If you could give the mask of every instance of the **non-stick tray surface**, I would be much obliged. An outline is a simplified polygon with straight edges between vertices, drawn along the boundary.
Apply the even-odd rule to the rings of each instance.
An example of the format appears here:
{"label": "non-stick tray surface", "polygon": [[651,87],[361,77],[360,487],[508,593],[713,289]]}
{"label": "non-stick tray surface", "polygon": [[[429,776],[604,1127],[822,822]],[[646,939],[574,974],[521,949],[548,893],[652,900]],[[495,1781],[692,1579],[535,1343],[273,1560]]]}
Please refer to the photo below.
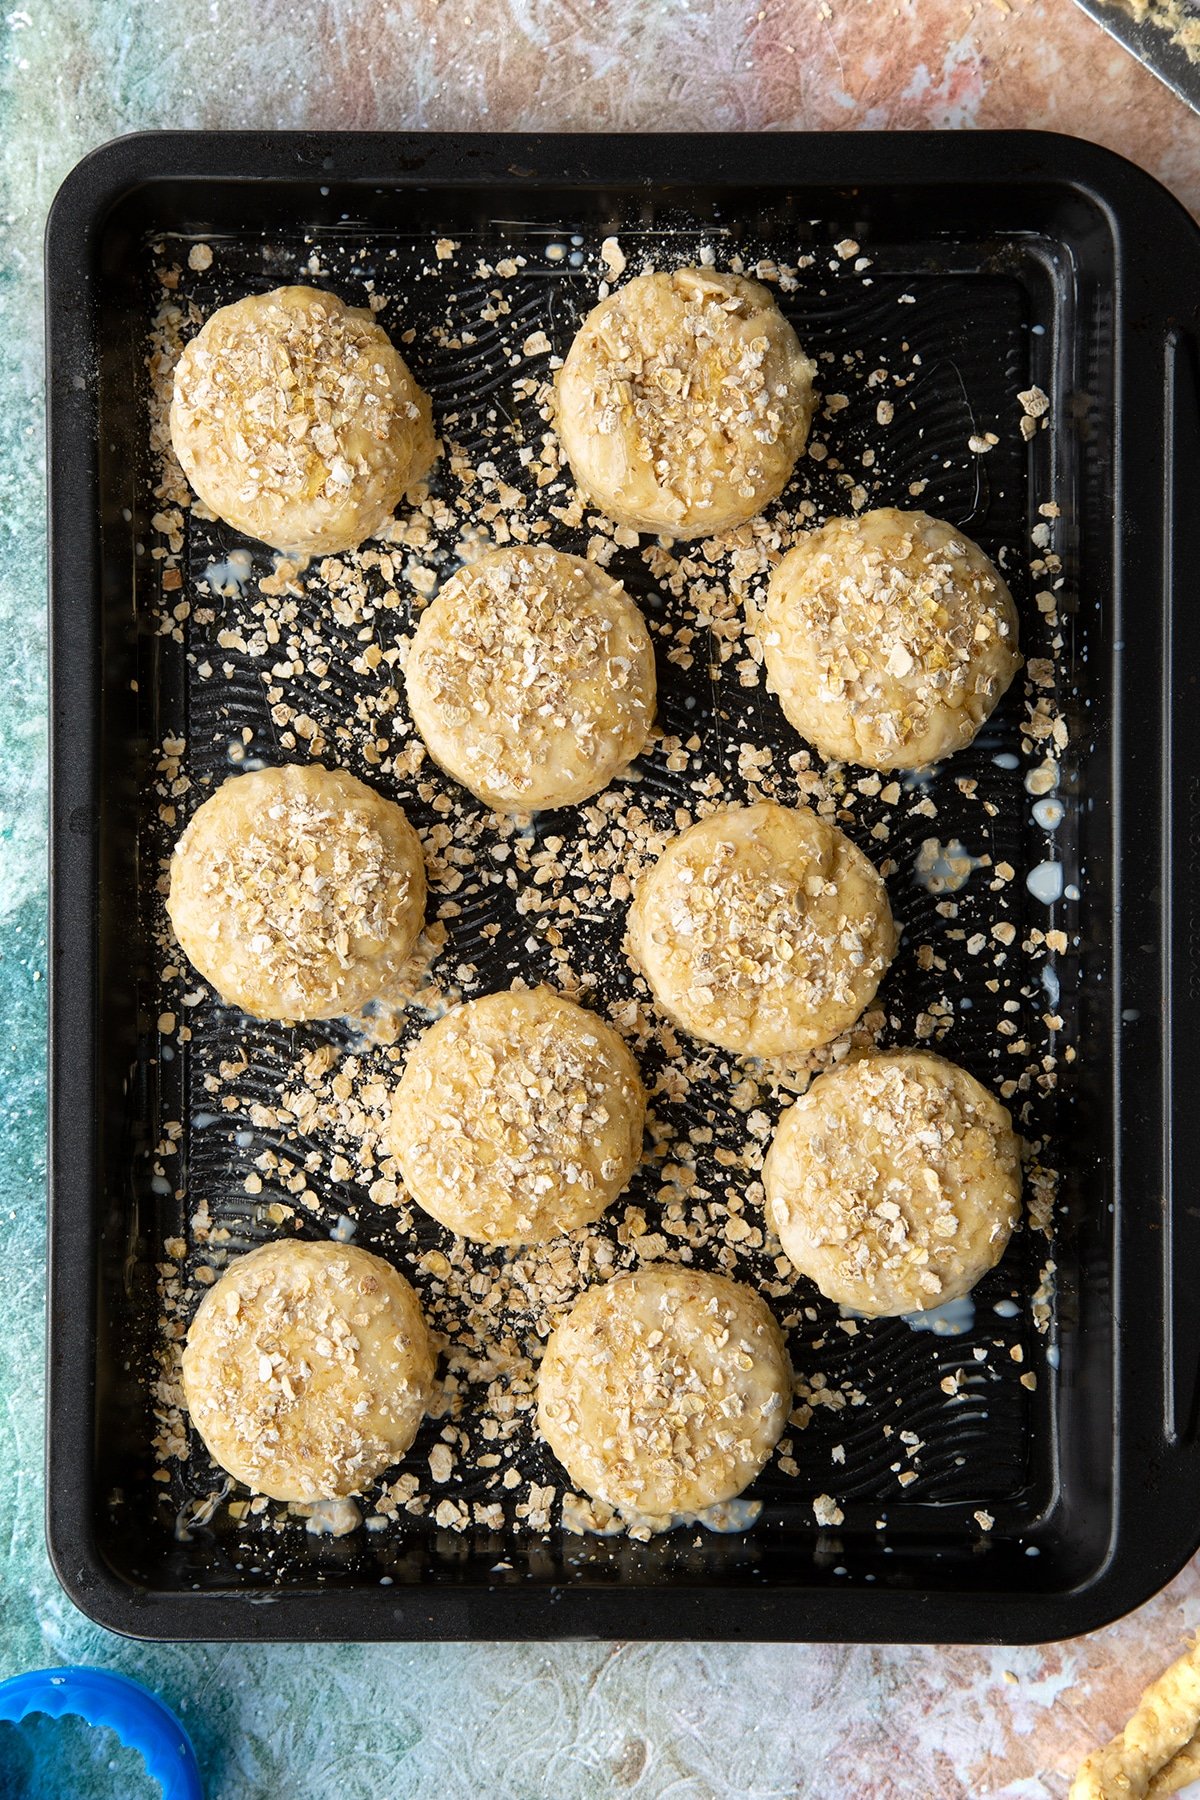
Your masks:
{"label": "non-stick tray surface", "polygon": [[[1171,1060],[1186,1050],[1167,950],[1191,899],[1172,863],[1188,721],[1163,671],[1189,666],[1173,589],[1196,529],[1177,492],[1197,447],[1191,335],[1200,258],[1191,224],[1146,177],[1089,146],[1015,134],[980,138],[566,140],[186,137],[127,139],[80,165],[55,206],[49,252],[55,691],[55,941],[49,1533],[59,1572],[79,1604],[115,1628],[163,1636],[360,1637],[554,1635],[1038,1638],[1084,1629],[1152,1592],[1200,1538],[1195,1444],[1196,1330],[1177,1313],[1173,1271],[1196,1234],[1172,1198]],[[809,1418],[751,1492],[764,1511],[745,1533],[678,1532],[645,1545],[522,1524],[532,1485],[564,1489],[555,1462],[520,1433],[511,1491],[475,1466],[487,1364],[466,1358],[453,1411],[428,1423],[407,1461],[431,1504],[343,1538],[316,1537],[300,1519],[208,1504],[222,1480],[193,1436],[186,1460],[160,1454],[175,1428],[159,1357],[200,1296],[213,1245],[188,1226],[200,1206],[230,1252],[279,1233],[347,1233],[410,1272],[441,1325],[467,1316],[436,1258],[452,1240],[423,1216],[380,1204],[326,1129],[275,1115],[305,1053],[324,1045],[382,1082],[429,1013],[412,1007],[393,1050],[338,1025],[291,1029],[251,1022],[173,977],[158,888],[161,860],[199,799],[235,768],[305,757],[314,749],[401,800],[436,853],[431,908],[448,939],[427,970],[425,1003],[541,978],[574,988],[633,1032],[663,1149],[596,1232],[625,1267],[648,1232],[695,1259],[761,1285],[785,1320]],[[1000,562],[1016,594],[1030,665],[971,749],[895,797],[809,760],[754,670],[723,560],[706,583],[699,550],[601,546],[650,619],[658,651],[661,738],[605,806],[541,816],[530,831],[499,832],[451,781],[413,762],[397,670],[363,663],[364,644],[393,648],[462,547],[464,474],[484,506],[511,487],[563,550],[596,551],[595,519],[569,513],[570,486],[536,490],[520,447],[543,443],[539,388],[596,296],[611,235],[633,270],[711,260],[786,271],[775,293],[819,369],[826,405],[780,516],[913,504],[960,523]],[[1007,1097],[1058,1196],[1034,1170],[1032,1218],[945,1337],[890,1320],[851,1328],[805,1284],[783,1283],[762,1234],[747,1139],[775,1122],[788,1089],[688,1044],[683,1092],[622,948],[625,903],[603,849],[622,830],[635,867],[647,836],[714,795],[831,801],[849,834],[885,868],[905,943],[879,997],[882,1042],[930,1040]],[[168,304],[184,337],[217,304],[295,279],[378,299],[451,442],[424,542],[394,545],[338,596],[338,571],[300,575],[279,644],[255,645],[274,556],[219,523],[171,511],[152,443],[153,357]],[[982,860],[953,892],[929,880],[930,839]],[[450,1422],[463,1436],[451,1481],[431,1488],[428,1458]],[[485,1524],[438,1523],[438,1502],[501,1505]],[[250,1193],[264,1150],[306,1172],[300,1191],[273,1168]],[[1029,789],[1050,750],[1059,776],[1049,811]],[[1049,397],[1048,425],[1019,429],[1032,390]],[[834,1495],[842,1522],[818,1528],[812,1501]],[[536,1306],[500,1334],[535,1341]],[[1061,741],[1030,736],[1038,701]]]}

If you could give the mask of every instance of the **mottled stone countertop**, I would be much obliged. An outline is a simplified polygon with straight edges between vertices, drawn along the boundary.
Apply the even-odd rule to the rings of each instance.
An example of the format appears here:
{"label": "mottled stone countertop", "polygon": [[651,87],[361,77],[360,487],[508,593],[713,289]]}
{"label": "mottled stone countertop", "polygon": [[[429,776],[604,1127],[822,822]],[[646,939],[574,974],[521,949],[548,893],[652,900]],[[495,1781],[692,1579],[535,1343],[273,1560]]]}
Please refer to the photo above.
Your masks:
{"label": "mottled stone countertop", "polygon": [[[1200,1575],[1195,1564],[1131,1619],[1082,1641],[1034,1649],[623,1645],[153,1648],[118,1640],[86,1622],[59,1591],[42,1547],[42,1306],[43,1302],[46,719],[40,234],[55,186],[81,154],[115,134],[148,127],[695,128],[729,130],[1040,126],[1095,138],[1142,163],[1200,212],[1200,121],[1067,0],[397,0],[187,0],[145,8],[132,0],[11,0],[0,28],[0,645],[0,1214],[5,1220],[7,1285],[0,1308],[0,1675],[59,1660],[95,1661],[143,1677],[183,1712],[196,1740],[211,1800],[398,1800],[399,1796],[576,1800],[612,1794],[691,1800],[877,1800],[905,1794],[932,1800],[1059,1800],[1083,1751],[1123,1723],[1143,1686],[1200,1623]],[[107,1772],[78,1750],[74,1794],[143,1791],[134,1779]],[[0,1796],[65,1789],[20,1786],[9,1739],[0,1736]]]}

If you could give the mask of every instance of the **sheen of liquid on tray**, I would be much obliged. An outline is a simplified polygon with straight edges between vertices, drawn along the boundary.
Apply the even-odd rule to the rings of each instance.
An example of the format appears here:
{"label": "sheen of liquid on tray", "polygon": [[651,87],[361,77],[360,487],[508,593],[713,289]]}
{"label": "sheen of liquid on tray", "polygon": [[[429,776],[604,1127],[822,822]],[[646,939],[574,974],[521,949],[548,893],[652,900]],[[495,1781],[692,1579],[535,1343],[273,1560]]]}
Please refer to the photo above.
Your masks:
{"label": "sheen of liquid on tray", "polygon": [[[1019,771],[1044,796],[1065,738],[1054,704],[1054,589],[1020,609],[1028,682],[1020,758],[988,747],[1020,688],[1017,613],[1027,547],[1000,540],[1003,571],[956,525],[953,486],[1005,445],[997,432],[925,445],[913,295],[890,293],[900,332],[868,308],[879,340],[838,351],[776,308],[877,281],[856,243],[786,265],[658,268],[607,292],[571,338],[595,274],[569,276],[570,310],[531,327],[550,288],[519,254],[491,263],[439,239],[411,286],[347,312],[336,270],[217,313],[222,253],[193,245],[187,274],[165,260],[153,343],[162,613],[190,699],[190,731],[164,737],[159,822],[164,850],[192,818],[163,884],[183,947],[216,994],[195,983],[160,917],[165,978],[188,990],[159,1016],[168,1078],[179,1065],[188,1175],[177,1191],[189,1227],[165,1246],[159,1448],[168,1470],[185,1446],[184,1392],[210,1451],[261,1496],[226,1502],[235,1521],[275,1497],[329,1530],[322,1503],[355,1495],[373,1530],[406,1513],[452,1529],[626,1524],[635,1537],[717,1513],[765,1466],[812,1495],[816,1522],[911,1489],[998,1498],[985,1468],[989,1386],[1037,1387],[1026,1357],[1048,1320],[1050,1170],[1042,1163],[1037,1093],[1052,1094],[1062,1021],[1045,1003],[1061,932],[1011,919]],[[1026,1228],[986,1289],[1001,1296],[962,1360],[937,1336],[901,1341],[907,1404],[870,1396],[870,1318],[937,1317],[1001,1259],[1021,1181],[1007,1111],[955,1063],[961,1055],[1012,1108],[1026,1137]],[[359,1234],[385,1264],[409,1269],[419,1306],[381,1365],[352,1348]],[[452,1080],[413,1056],[516,983],[535,1010],[506,1036],[464,1036]],[[240,1251],[310,1237],[330,1281],[311,1313],[307,1264],[246,1285]],[[537,1049],[547,983],[570,998],[579,1023]],[[169,438],[202,495],[278,552],[201,521]],[[1008,432],[1014,449],[1048,424],[1044,394],[1021,391]],[[836,1184],[820,1179],[837,1117],[870,1119],[869,1150],[848,1130]],[[959,881],[926,879],[948,795]],[[763,1162],[782,1112],[793,1145],[811,1077],[809,1148]],[[178,1343],[202,1291],[206,1369],[195,1330],[179,1388]],[[1034,529],[1033,578],[1055,578],[1048,524]],[[593,1059],[606,1032],[634,1113]],[[274,329],[290,373],[267,409],[254,396],[275,372]],[[848,1114],[818,1112],[848,1078],[860,1082]],[[479,390],[480,339],[508,374]],[[426,1319],[444,1350],[439,1383],[425,1365]],[[186,316],[176,296],[197,275],[206,299]],[[223,433],[232,401],[244,409],[233,456]],[[255,480],[232,479],[249,431]],[[871,1059],[873,1043],[941,1051]],[[994,1033],[956,1041],[987,1009]],[[416,295],[427,310],[424,336],[405,317]]]}

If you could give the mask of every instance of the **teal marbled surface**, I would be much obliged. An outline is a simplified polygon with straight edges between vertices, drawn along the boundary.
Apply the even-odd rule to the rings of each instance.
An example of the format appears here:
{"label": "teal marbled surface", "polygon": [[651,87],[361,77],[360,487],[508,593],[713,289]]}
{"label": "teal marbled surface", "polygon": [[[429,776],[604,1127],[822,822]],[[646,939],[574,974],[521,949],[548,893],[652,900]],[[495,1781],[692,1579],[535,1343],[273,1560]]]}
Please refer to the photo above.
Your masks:
{"label": "teal marbled surface", "polygon": [[[172,8],[103,0],[32,0],[0,19],[0,1166],[5,1282],[0,1299],[0,1675],[64,1660],[100,1663],[145,1679],[184,1715],[203,1763],[209,1800],[585,1799],[614,1794],[669,1800],[883,1799],[1062,1800],[1077,1757],[1123,1721],[1143,1683],[1178,1650],[1182,1629],[1200,1622],[1200,1584],[1193,1568],[1134,1619],[1082,1644],[1016,1651],[784,1646],[144,1646],[117,1639],[82,1619],[57,1586],[42,1545],[42,1372],[45,1076],[46,672],[40,252],[44,215],[58,181],[87,149],[122,131],[147,127],[442,125],[462,128],[1047,123],[1128,144],[1194,202],[1200,191],[1200,125],[1061,0],[976,4],[795,1],[771,8],[751,0],[655,1],[415,0],[396,6],[183,0]],[[0,1726],[0,1800],[43,1793],[65,1800],[109,1793],[137,1800],[138,1784],[107,1743],[94,1756],[65,1736],[69,1772],[42,1782],[29,1763],[53,1732],[43,1727],[23,1750]]]}

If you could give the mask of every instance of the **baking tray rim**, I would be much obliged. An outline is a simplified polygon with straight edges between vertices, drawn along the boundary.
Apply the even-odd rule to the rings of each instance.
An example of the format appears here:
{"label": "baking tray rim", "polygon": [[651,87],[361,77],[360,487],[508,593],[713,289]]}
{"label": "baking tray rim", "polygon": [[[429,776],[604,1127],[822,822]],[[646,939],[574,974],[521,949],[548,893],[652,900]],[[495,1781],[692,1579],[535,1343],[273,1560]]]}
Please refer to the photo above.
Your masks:
{"label": "baking tray rim", "polygon": [[[1200,1442],[1169,1443],[1172,1473],[1157,1482],[1168,1523],[1150,1554],[1133,1555],[1128,1519],[1146,1461],[1142,1430],[1114,1428],[1114,1462],[1120,1464],[1108,1552],[1083,1584],[1057,1592],[863,1588],[614,1586],[465,1589],[442,1583],[412,1589],[235,1593],[137,1589],[108,1566],[96,1535],[87,1470],[94,1433],[95,1220],[91,1178],[96,1119],[89,1081],[97,1048],[94,941],[78,920],[93,916],[99,828],[95,762],[99,709],[78,707],[79,677],[94,674],[98,619],[73,596],[99,592],[96,427],[80,351],[97,285],[90,259],[113,207],[147,186],[204,181],[371,183],[398,187],[513,182],[584,187],[827,186],[841,190],[996,182],[1071,187],[1103,212],[1123,250],[1119,283],[1126,309],[1135,298],[1146,344],[1196,319],[1186,284],[1200,277],[1200,236],[1181,206],[1152,178],[1114,153],[1076,139],[1043,132],[704,135],[147,132],[121,137],[92,152],[66,177],[47,224],[48,431],[52,725],[50,1117],[46,1536],[55,1573],[75,1605],[109,1629],[144,1638],[408,1638],[593,1636],[1038,1643],[1095,1629],[1153,1595],[1200,1546]],[[1163,955],[1165,1073],[1155,1089],[1168,1182],[1173,1159],[1171,1062],[1197,1064],[1178,1055],[1179,1014]],[[1180,884],[1168,828],[1156,843],[1165,899],[1151,914],[1160,951],[1170,949],[1171,904]],[[1180,235],[1180,255],[1152,284],[1148,271],[1156,230]],[[1169,594],[1164,594],[1163,702],[1171,709]],[[1113,1279],[1117,1342],[1124,1337],[1120,1303],[1124,1260],[1119,1250]],[[1114,1356],[1114,1391],[1119,1401],[1129,1347]]]}

